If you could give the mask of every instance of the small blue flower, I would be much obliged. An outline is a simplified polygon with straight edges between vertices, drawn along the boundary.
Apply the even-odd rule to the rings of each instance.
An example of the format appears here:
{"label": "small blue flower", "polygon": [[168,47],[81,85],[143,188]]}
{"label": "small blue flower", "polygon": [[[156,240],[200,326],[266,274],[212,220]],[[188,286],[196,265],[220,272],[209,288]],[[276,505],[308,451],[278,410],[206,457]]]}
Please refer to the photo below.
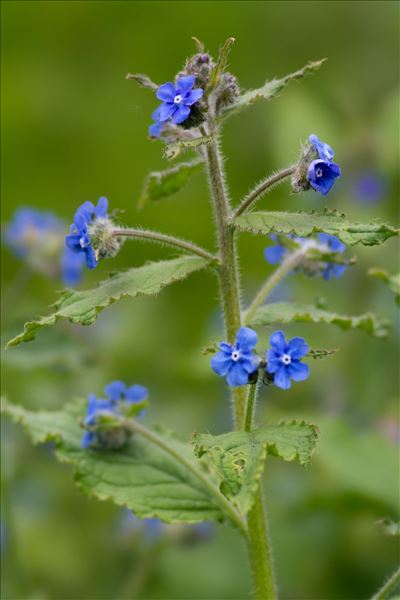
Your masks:
{"label": "small blue flower", "polygon": [[327,144],[321,141],[314,133],[309,136],[309,140],[312,144],[315,150],[318,154],[319,158],[329,163],[334,156],[334,153],[331,147]]}
{"label": "small blue flower", "polygon": [[341,168],[335,163],[326,161],[321,159],[318,159],[311,162],[308,169],[307,177],[310,184],[314,189],[323,195],[326,196],[334,185],[335,181],[341,174]]}
{"label": "small blue flower", "polygon": [[266,368],[267,372],[274,375],[274,384],[281,389],[289,389],[291,386],[291,380],[298,382],[307,379],[309,375],[309,366],[299,361],[308,353],[309,347],[303,338],[298,337],[292,338],[287,343],[283,331],[276,331],[270,338],[271,349],[267,350],[266,357],[267,364]]}
{"label": "small blue flower", "polygon": [[134,385],[127,387],[124,382],[117,380],[107,385],[104,389],[105,394],[106,394],[111,402],[115,404],[123,400],[129,403],[136,403],[140,402],[144,400],[148,397],[148,389],[143,386],[139,385]]}
{"label": "small blue flower", "polygon": [[[119,414],[114,403],[109,400],[98,398],[93,394],[90,394],[88,399],[87,412],[84,424],[89,427],[95,426],[99,416],[111,416]],[[98,440],[98,433],[94,431],[85,431],[82,440],[82,448],[86,449],[90,446],[94,445]]]}
{"label": "small blue flower", "polygon": [[92,246],[89,231],[89,226],[96,220],[102,218],[107,218],[108,202],[107,198],[101,196],[96,207],[92,202],[87,201],[80,206],[76,212],[74,217],[74,221],[71,226],[70,235],[67,235],[65,240],[67,247],[77,254],[82,254],[85,256],[86,264],[89,269],[94,269],[97,264],[97,260],[95,251]]}
{"label": "small blue flower", "polygon": [[189,76],[178,78],[176,85],[170,82],[165,83],[159,87],[156,94],[158,99],[163,103],[157,108],[156,118],[154,117],[155,113],[153,113],[153,119],[162,123],[171,120],[175,124],[179,124],[183,122],[189,117],[191,110],[191,106],[198,102],[203,95],[203,90],[200,88],[193,89],[195,81],[195,76],[191,75]]}
{"label": "small blue flower", "polygon": [[18,209],[14,214],[12,220],[6,228],[4,238],[6,244],[19,258],[24,258],[33,252],[48,248],[52,245],[57,246],[57,240],[58,236],[62,235],[63,223],[56,216],[49,212],[39,211],[35,209],[26,207]]}
{"label": "small blue flower", "polygon": [[149,127],[148,132],[150,136],[156,138],[160,137],[161,132],[163,128],[164,124],[160,122],[160,111],[161,107],[159,107],[153,111],[152,116],[154,123]]}
{"label": "small blue flower", "polygon": [[[330,252],[335,252],[342,253],[346,250],[346,246],[335,236],[325,233],[319,233],[318,236],[318,240],[323,244],[327,246]],[[343,265],[334,263],[326,263],[326,266],[323,272],[323,276],[325,280],[329,280],[332,277],[339,277],[347,270],[347,265]]]}
{"label": "small blue flower", "polygon": [[64,283],[66,286],[73,287],[77,285],[81,281],[83,273],[82,273],[85,260],[84,254],[80,253],[78,254],[76,253],[68,247],[66,247],[61,257],[61,269]]}
{"label": "small blue flower", "polygon": [[227,381],[230,386],[241,386],[248,383],[249,376],[257,370],[261,360],[253,351],[257,343],[258,339],[256,332],[249,328],[245,327],[238,329],[235,346],[221,341],[219,346],[220,350],[211,360],[211,367],[218,375],[226,377]]}
{"label": "small blue flower", "polygon": [[[264,257],[267,262],[272,265],[280,264],[289,250],[284,246],[278,242],[275,246],[270,246],[264,249]],[[268,237],[273,241],[277,241],[278,237],[274,234],[270,234]]]}

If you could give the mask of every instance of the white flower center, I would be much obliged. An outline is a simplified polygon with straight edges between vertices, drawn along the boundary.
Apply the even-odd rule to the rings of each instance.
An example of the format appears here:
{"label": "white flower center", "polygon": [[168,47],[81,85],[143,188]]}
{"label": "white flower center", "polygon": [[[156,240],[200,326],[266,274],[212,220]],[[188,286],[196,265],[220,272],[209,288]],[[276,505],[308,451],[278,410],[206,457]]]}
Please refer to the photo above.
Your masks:
{"label": "white flower center", "polygon": [[235,362],[239,360],[240,356],[240,352],[236,350],[232,352],[231,357],[234,362],[235,360]]}
{"label": "white flower center", "polygon": [[182,101],[182,95],[179,94],[174,97],[174,103],[176,104],[180,104]]}
{"label": "white flower center", "polygon": [[282,361],[284,365],[289,365],[291,362],[291,357],[287,354],[283,354],[281,358],[281,362]]}
{"label": "white flower center", "polygon": [[79,241],[79,243],[81,247],[81,248],[85,248],[87,244],[86,243],[83,237],[81,237]]}
{"label": "white flower center", "polygon": [[317,168],[316,171],[316,177],[319,178],[323,176],[323,172],[321,168]]}

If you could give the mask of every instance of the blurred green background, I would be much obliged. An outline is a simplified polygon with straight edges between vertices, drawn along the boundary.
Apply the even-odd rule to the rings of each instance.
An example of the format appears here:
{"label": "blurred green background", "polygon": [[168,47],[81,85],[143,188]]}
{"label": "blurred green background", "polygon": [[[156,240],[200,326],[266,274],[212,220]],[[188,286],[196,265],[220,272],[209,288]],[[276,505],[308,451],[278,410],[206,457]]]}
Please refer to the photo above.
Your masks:
{"label": "blurred green background", "polygon": [[[311,59],[330,59],[318,74],[290,85],[275,101],[252,108],[227,124],[223,140],[229,185],[234,203],[266,173],[295,161],[301,141],[314,132],[332,145],[344,174],[327,200],[313,193],[290,197],[286,183],[262,201],[260,207],[289,210],[334,207],[365,223],[377,217],[395,223],[399,193],[399,117],[398,112],[399,4],[394,2],[170,2],[34,2],[7,1],[2,3],[2,224],[7,223],[18,206],[27,205],[54,211],[68,223],[80,203],[105,195],[126,224],[146,226],[192,239],[210,248],[214,242],[206,180],[200,173],[177,195],[139,211],[135,207],[147,171],[165,167],[160,144],[146,138],[150,115],[157,104],[153,94],[124,79],[127,71],[148,73],[158,84],[172,79],[193,49],[191,35],[201,38],[213,54],[229,35],[237,38],[229,62],[243,89],[260,86],[266,79],[292,72]],[[260,404],[260,419],[265,422],[294,417],[310,418],[321,427],[321,445],[308,469],[270,459],[265,483],[277,575],[282,599],[353,600],[369,597],[395,567],[400,555],[396,539],[385,534],[378,520],[398,517],[398,379],[397,324],[385,342],[358,331],[345,333],[332,327],[297,325],[285,328],[286,333],[304,336],[313,348],[341,348],[333,358],[311,363],[312,377],[285,393],[276,388],[264,389]],[[33,448],[22,431],[3,420],[2,599],[57,600],[87,599],[240,600],[250,597],[250,579],[245,550],[239,537],[225,526],[217,526],[212,540],[190,548],[167,540],[165,548],[156,551],[127,527],[121,538],[122,510],[109,503],[87,499],[74,486],[70,469],[55,463],[49,448]],[[73,397],[102,392],[104,385],[115,378],[150,387],[152,405],[146,420],[160,422],[187,438],[194,429],[219,433],[230,428],[226,386],[211,371],[201,348],[222,336],[215,278],[202,272],[152,298],[122,301],[105,311],[91,329],[62,325],[40,334],[35,343],[13,349],[3,356],[3,390],[9,400],[31,407],[58,408]],[[398,244],[392,239],[380,247],[353,247],[358,263],[339,280],[328,282],[293,275],[278,291],[276,297],[310,302],[323,297],[328,307],[353,315],[372,310],[396,322],[396,306],[390,291],[366,274],[370,265],[398,271]],[[24,320],[47,311],[62,283],[28,271],[3,245],[2,252],[3,340],[20,331]],[[262,259],[266,239],[243,235],[239,240],[245,299],[249,299],[272,268]],[[111,270],[173,255],[173,251],[151,245],[127,243],[118,257],[85,274],[84,287],[91,287]],[[379,180],[383,190],[368,201],[355,192],[366,172]],[[263,344],[271,332],[263,331]]]}

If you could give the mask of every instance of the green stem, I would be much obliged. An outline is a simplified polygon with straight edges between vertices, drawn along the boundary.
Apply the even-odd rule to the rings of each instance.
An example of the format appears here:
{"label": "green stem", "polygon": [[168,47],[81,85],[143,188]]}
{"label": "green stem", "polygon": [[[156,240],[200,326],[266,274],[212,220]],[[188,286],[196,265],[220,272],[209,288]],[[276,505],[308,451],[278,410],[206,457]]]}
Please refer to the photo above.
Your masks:
{"label": "green stem", "polygon": [[259,381],[248,386],[249,388],[247,399],[246,413],[245,426],[244,430],[251,433],[253,426],[253,418],[256,398],[258,393]]}
{"label": "green stem", "polygon": [[154,432],[148,429],[137,421],[133,419],[126,419],[121,421],[121,425],[127,430],[141,435],[160,448],[181,464],[198,479],[217,501],[224,513],[228,515],[234,524],[238,527],[242,534],[247,535],[247,530],[246,525],[239,514],[233,506],[221,492],[198,467],[181,453],[166,442]]}
{"label": "green stem", "polygon": [[169,245],[180,249],[181,250],[194,254],[211,261],[218,262],[218,258],[199,246],[188,241],[155,231],[129,228],[123,229],[114,229],[111,234],[115,237],[126,237]]}
{"label": "green stem", "polygon": [[378,591],[373,597],[372,600],[385,600],[388,596],[400,583],[400,566]]}
{"label": "green stem", "polygon": [[239,206],[234,212],[233,219],[236,218],[246,211],[260,198],[278,184],[282,182],[294,172],[297,165],[293,165],[289,167],[271,175],[260,182],[243,200]]}
{"label": "green stem", "polygon": [[[236,245],[234,231],[230,224],[231,218],[230,209],[224,182],[223,166],[218,147],[218,132],[213,129],[213,123],[210,123],[210,129],[214,139],[206,147],[206,155],[213,200],[215,218],[217,223],[218,241],[221,263],[219,271],[222,304],[223,308],[228,341],[233,342],[238,329],[241,325],[240,300],[240,283],[236,257]],[[248,531],[247,538],[249,556],[257,600],[274,600],[275,596],[271,560],[264,515],[264,510],[260,484],[256,494],[254,506],[249,513],[247,520]],[[246,387],[232,388],[232,396],[234,409],[236,428],[243,429],[245,421]]]}
{"label": "green stem", "polygon": [[257,310],[265,301],[272,291],[294,268],[300,264],[304,257],[305,251],[301,249],[290,254],[266,281],[257,293],[250,305],[243,315],[243,321],[245,325],[251,322]]}

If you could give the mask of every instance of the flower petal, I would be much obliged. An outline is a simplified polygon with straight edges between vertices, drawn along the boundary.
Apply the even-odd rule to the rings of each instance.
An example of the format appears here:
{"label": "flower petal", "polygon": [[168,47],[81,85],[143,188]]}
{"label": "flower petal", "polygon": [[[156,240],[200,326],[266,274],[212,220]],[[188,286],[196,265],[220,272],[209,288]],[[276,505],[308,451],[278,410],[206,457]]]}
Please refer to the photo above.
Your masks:
{"label": "flower petal", "polygon": [[201,88],[197,88],[193,90],[188,94],[188,95],[183,98],[183,103],[188,106],[190,106],[200,100],[200,99],[203,95],[203,91]]}
{"label": "flower petal", "polygon": [[304,380],[308,378],[309,374],[309,367],[307,364],[296,361],[292,361],[290,365],[287,366],[287,371],[289,375],[294,381],[299,382]]}
{"label": "flower petal", "polygon": [[287,345],[285,337],[283,331],[275,331],[270,337],[270,344],[273,350],[279,355],[279,354],[283,354],[286,350]]}
{"label": "flower petal", "polygon": [[228,372],[233,363],[232,359],[223,352],[218,352],[211,360],[210,364],[213,371],[217,374],[221,376],[225,376]]}
{"label": "flower petal", "polygon": [[246,385],[248,382],[248,378],[249,376],[247,372],[240,363],[235,363],[229,371],[227,377],[227,381],[229,385],[234,387],[239,386]]}
{"label": "flower petal", "polygon": [[172,118],[173,123],[178,124],[182,123],[183,122],[189,117],[190,113],[190,107],[186,106],[182,104],[178,104],[180,105],[176,105],[177,109]]}
{"label": "flower petal", "polygon": [[90,201],[86,201],[77,209],[74,220],[74,223],[77,216],[78,215],[82,215],[86,223],[90,223],[91,222],[93,217],[93,213],[95,212],[95,208],[94,204]]}
{"label": "flower petal", "polygon": [[86,264],[89,269],[94,269],[97,265],[97,261],[94,250],[90,245],[85,248],[85,252]]}
{"label": "flower petal", "polygon": [[285,247],[281,245],[274,246],[265,248],[264,253],[264,258],[269,264],[273,265],[281,263],[283,258],[287,251]]}
{"label": "flower petal", "polygon": [[287,367],[283,366],[275,373],[274,380],[274,384],[278,387],[282,389],[289,389],[291,386],[290,378],[287,372]]}
{"label": "flower petal", "polygon": [[308,345],[303,338],[299,337],[295,337],[288,341],[287,349],[286,352],[292,359],[297,360],[303,357],[308,353],[309,349]]}
{"label": "flower petal", "polygon": [[195,76],[191,75],[179,78],[176,84],[176,94],[179,94],[183,96],[188,94],[192,89],[194,85],[195,81]]}
{"label": "flower petal", "polygon": [[105,394],[109,397],[111,401],[116,402],[122,398],[125,394],[126,390],[126,386],[124,382],[119,380],[116,380],[107,385],[104,389]]}
{"label": "flower petal", "polygon": [[273,350],[268,350],[266,354],[266,360],[267,364],[266,367],[266,371],[271,374],[275,373],[282,365],[282,363],[281,359],[277,356]]}
{"label": "flower petal", "polygon": [[244,370],[249,374],[250,374],[254,373],[257,369],[259,365],[261,360],[260,357],[254,354],[252,356],[251,354],[244,357],[242,357],[239,361],[239,363]]}
{"label": "flower petal", "polygon": [[175,87],[172,82],[167,82],[159,87],[156,93],[157,98],[163,102],[172,103],[176,95],[176,91]]}
{"label": "flower petal", "polygon": [[125,394],[126,400],[127,400],[131,402],[139,402],[143,400],[148,397],[148,390],[146,387],[139,385],[131,385],[126,391],[126,396]]}
{"label": "flower petal", "polygon": [[232,345],[225,342],[221,342],[219,345],[220,350],[221,350],[226,353],[230,356],[231,354],[235,349]]}
{"label": "flower petal", "polygon": [[258,337],[256,332],[252,329],[247,327],[242,327],[237,331],[236,341],[238,348],[244,351],[249,351],[253,349],[256,345],[258,341]]}
{"label": "flower petal", "polygon": [[166,121],[171,118],[171,116],[175,113],[177,109],[177,105],[172,103],[165,103],[159,106],[159,120],[162,122]]}
{"label": "flower petal", "polygon": [[163,124],[158,122],[149,126],[148,131],[150,137],[155,137],[155,138],[159,137],[161,132],[162,126]]}
{"label": "flower petal", "polygon": [[96,207],[95,206],[94,214],[96,218],[102,217],[106,217],[107,216],[108,206],[108,199],[105,197],[100,197]]}
{"label": "flower petal", "polygon": [[80,244],[80,240],[81,236],[76,234],[71,234],[73,235],[67,235],[65,238],[65,242],[67,247],[71,250],[78,253],[78,252],[82,252],[82,248]]}

